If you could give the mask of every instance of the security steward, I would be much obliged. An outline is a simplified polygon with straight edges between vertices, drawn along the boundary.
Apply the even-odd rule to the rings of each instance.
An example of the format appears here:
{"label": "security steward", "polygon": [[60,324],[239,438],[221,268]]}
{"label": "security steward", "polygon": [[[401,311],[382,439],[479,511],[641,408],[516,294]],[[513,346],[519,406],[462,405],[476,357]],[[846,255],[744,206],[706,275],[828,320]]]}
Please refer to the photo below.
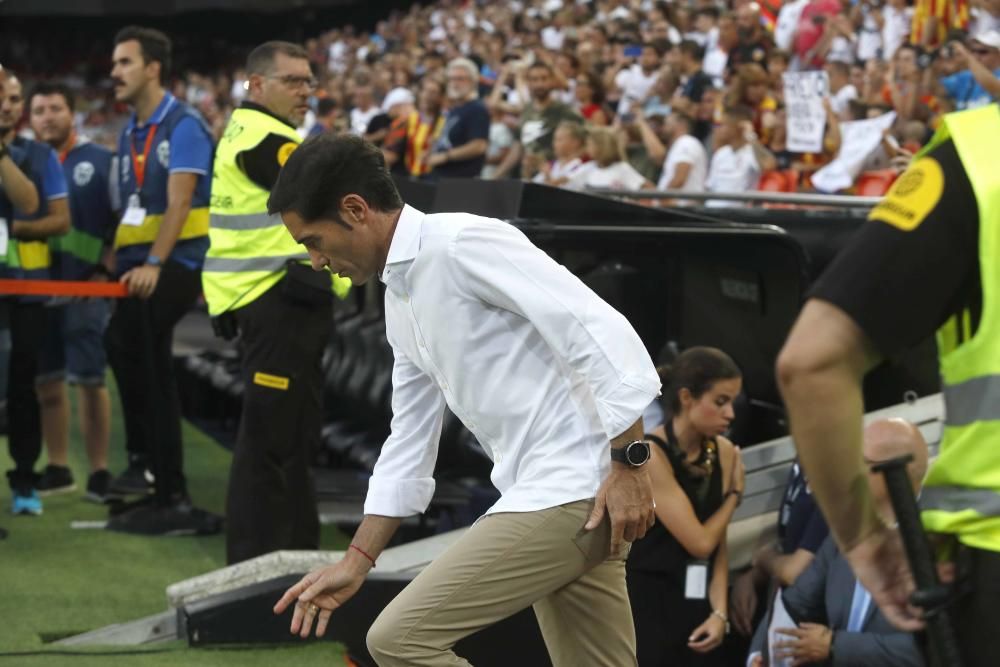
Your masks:
{"label": "security steward", "polygon": [[1000,150],[1000,106],[994,105],[946,115],[936,135],[872,211],[866,224],[816,284],[778,360],[778,375],[795,439],[814,494],[842,551],[865,586],[893,624],[907,631],[921,628],[922,618],[907,602],[914,587],[898,532],[876,514],[865,480],[869,463],[861,457],[862,379],[879,361],[912,346],[936,330],[945,405],[945,426],[938,459],[927,476],[920,501],[924,526],[937,553],[941,577],[956,584],[951,612],[965,666],[977,667],[1000,665],[1000,646],[995,636],[1000,623],[1000,287],[1000,171],[995,166]]}
{"label": "security steward", "polygon": [[128,286],[130,297],[118,301],[105,336],[108,359],[119,387],[130,467],[112,483],[111,492],[147,494],[146,465],[152,470],[154,495],[152,504],[145,499],[110,518],[107,528],[123,532],[158,535],[205,534],[221,533],[221,518],[192,505],[184,475],[180,401],[175,377],[172,344],[174,328],[196,301],[201,288],[200,273],[208,243],[209,170],[212,162],[212,138],[201,116],[163,88],[171,63],[172,43],[166,35],[155,29],[129,26],[115,35],[111,74],[116,100],[130,105],[134,112],[119,137],[119,197],[124,209],[114,239],[115,277]]}
{"label": "security steward", "polygon": [[230,564],[280,549],[318,549],[319,523],[309,464],[319,442],[322,423],[321,356],[331,334],[333,295],[345,297],[351,285],[347,279],[310,269],[307,252],[291,238],[278,216],[268,216],[266,203],[281,167],[301,140],[295,130],[308,110],[307,99],[315,86],[306,51],[296,44],[271,40],[255,48],[247,58],[248,100],[234,112],[216,152],[211,198],[210,245],[203,272],[204,292],[217,334],[230,340],[238,333],[245,390],[227,497],[227,560]]}
{"label": "security steward", "polygon": [[[5,228],[5,277],[23,280],[45,280],[50,278],[51,258],[48,239],[64,234],[70,229],[70,216],[66,181],[56,153],[47,144],[17,135],[17,125],[23,116],[24,100],[22,85],[12,73],[8,72],[5,86],[6,94],[0,105],[0,143],[7,146],[20,171],[32,181],[38,194],[38,208],[32,215],[15,207]],[[34,387],[47,319],[44,305],[48,296],[26,296],[9,297],[7,307],[10,337],[9,368],[4,379],[7,383],[9,451],[16,467],[7,473],[13,496],[11,509],[14,514],[42,514],[42,504],[37,492],[37,478],[33,470],[41,452],[42,430],[39,401]]]}

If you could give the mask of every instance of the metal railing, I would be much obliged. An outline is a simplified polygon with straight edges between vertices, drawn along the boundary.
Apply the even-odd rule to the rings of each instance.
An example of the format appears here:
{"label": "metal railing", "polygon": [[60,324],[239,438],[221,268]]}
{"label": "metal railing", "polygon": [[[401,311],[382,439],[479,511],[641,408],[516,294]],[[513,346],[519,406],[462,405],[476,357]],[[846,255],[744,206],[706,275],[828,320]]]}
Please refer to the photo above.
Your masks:
{"label": "metal railing", "polygon": [[789,204],[809,206],[841,208],[873,208],[882,198],[862,196],[751,191],[747,192],[690,192],[674,190],[647,190],[629,191],[610,189],[588,189],[587,193],[611,197],[633,199],[678,199],[692,201],[721,200],[762,204]]}

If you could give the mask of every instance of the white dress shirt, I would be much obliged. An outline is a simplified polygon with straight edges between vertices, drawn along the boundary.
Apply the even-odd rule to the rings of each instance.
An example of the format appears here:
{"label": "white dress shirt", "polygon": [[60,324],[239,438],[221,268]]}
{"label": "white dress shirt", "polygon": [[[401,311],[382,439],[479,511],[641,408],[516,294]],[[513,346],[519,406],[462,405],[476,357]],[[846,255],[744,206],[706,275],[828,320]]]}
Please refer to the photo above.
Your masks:
{"label": "white dress shirt", "polygon": [[391,434],[385,442],[369,484],[365,514],[399,517],[420,513],[430,504],[434,489],[433,473],[445,404],[471,430],[493,461],[491,479],[502,497],[487,513],[538,510],[593,497],[610,470],[609,441],[632,425],[659,391],[659,380],[644,345],[624,317],[590,291],[579,279],[536,247],[516,228],[499,220],[460,213],[426,215],[406,205],[398,221],[381,278],[385,285],[386,334],[394,352]]}

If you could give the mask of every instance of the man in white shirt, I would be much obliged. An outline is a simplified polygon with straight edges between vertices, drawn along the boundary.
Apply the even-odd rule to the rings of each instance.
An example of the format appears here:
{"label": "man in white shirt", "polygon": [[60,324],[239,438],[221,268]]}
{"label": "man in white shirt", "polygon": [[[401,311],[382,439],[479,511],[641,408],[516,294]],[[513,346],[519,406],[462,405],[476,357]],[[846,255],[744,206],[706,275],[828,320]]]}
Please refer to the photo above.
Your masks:
{"label": "man in white shirt", "polygon": [[778,13],[774,29],[774,40],[776,48],[785,51],[791,51],[801,15],[809,0],[795,0],[791,2],[785,2]]}
{"label": "man in white shirt", "polygon": [[828,76],[831,107],[838,118],[842,120],[848,120],[849,103],[858,97],[858,92],[855,86],[850,83],[850,64],[838,61],[828,61],[824,67]]}
{"label": "man in white shirt", "polygon": [[512,226],[498,220],[459,213],[427,215],[403,204],[377,149],[353,136],[324,136],[297,149],[285,165],[268,203],[271,214],[279,213],[292,236],[308,250],[315,269],[335,271],[361,285],[376,274],[385,285],[386,334],[394,352],[392,425],[369,484],[364,519],[341,562],[312,572],[287,591],[274,609],[279,614],[294,603],[291,631],[307,638],[315,621],[317,635],[324,635],[331,613],[356,592],[403,518],[426,510],[433,494],[435,461],[445,405],[475,434],[494,463],[491,478],[502,498],[444,554],[426,568],[385,609],[368,632],[368,649],[380,666],[466,665],[451,649],[459,639],[533,605],[554,665],[635,665],[634,633],[624,579],[624,544],[642,536],[654,519],[641,414],[660,386],[645,348],[626,320]]}
{"label": "man in white shirt", "polygon": [[882,51],[882,59],[886,61],[891,60],[898,48],[906,41],[910,34],[913,14],[913,8],[907,6],[906,0],[888,0],[887,4],[881,11]]}
{"label": "man in white shirt", "polygon": [[[664,161],[661,176],[657,186],[658,190],[680,190],[688,192],[704,192],[708,159],[703,144],[691,135],[694,120],[689,116],[675,112],[666,119],[664,128],[670,142],[668,151]],[[675,202],[679,204],[687,203],[686,200]]]}
{"label": "man in white shirt", "polygon": [[373,89],[371,85],[367,84],[361,84],[356,86],[354,93],[354,106],[350,112],[350,131],[357,135],[364,135],[367,131],[369,124],[374,117],[380,113],[381,109],[375,103]]}
{"label": "man in white shirt", "polygon": [[[726,110],[722,124],[715,131],[716,150],[712,156],[706,181],[706,190],[713,192],[742,192],[755,190],[762,172],[774,169],[776,165],[775,158],[760,142],[752,126],[752,113],[746,106],[736,106]],[[741,203],[735,200],[714,199],[706,201],[706,207],[739,207]]]}
{"label": "man in white shirt", "polygon": [[622,92],[617,111],[619,115],[628,114],[633,103],[645,101],[659,77],[659,71],[662,55],[654,45],[647,44],[643,46],[637,63],[626,69],[621,70],[615,77],[614,82],[616,87]]}

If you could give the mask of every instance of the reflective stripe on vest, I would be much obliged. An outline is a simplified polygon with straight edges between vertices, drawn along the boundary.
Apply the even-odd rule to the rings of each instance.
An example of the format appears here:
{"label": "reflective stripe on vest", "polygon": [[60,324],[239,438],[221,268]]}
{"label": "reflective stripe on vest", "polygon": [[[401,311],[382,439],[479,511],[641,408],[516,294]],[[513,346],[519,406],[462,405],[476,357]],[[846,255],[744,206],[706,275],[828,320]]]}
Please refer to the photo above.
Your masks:
{"label": "reflective stripe on vest", "polygon": [[300,253],[301,254],[273,257],[261,257],[241,259],[231,258],[207,257],[202,270],[223,273],[251,272],[262,271],[281,271],[289,261],[308,261],[308,254]]}
{"label": "reflective stripe on vest", "polygon": [[[133,225],[119,224],[116,233],[114,243],[115,248],[132,245],[151,244],[156,240],[164,216],[160,214],[146,215],[141,225]],[[177,240],[183,240],[202,237],[209,233],[209,208],[191,208]]]}
{"label": "reflective stripe on vest", "polygon": [[937,336],[946,415],[939,456],[928,473],[920,502],[924,526],[930,531],[955,535],[960,542],[975,548],[1000,551],[1000,171],[995,168],[996,156],[1000,154],[1000,107],[994,104],[982,108],[945,115],[936,135],[921,154],[925,154],[948,139],[952,140],[975,194],[979,216],[979,259],[983,304],[979,324],[973,332],[967,312],[951,317],[939,330]]}
{"label": "reflective stripe on vest", "polygon": [[256,213],[252,214],[237,214],[233,215],[211,214],[210,219],[210,225],[211,229],[238,231],[256,230],[283,226],[280,216],[263,213]]}
{"label": "reflective stripe on vest", "polygon": [[946,409],[945,423],[949,426],[964,426],[977,421],[1000,420],[1000,375],[988,375],[974,378],[956,384],[946,385],[943,391]]}
{"label": "reflective stripe on vest", "polygon": [[19,241],[16,243],[18,262],[19,267],[27,271],[46,269],[51,265],[51,252],[47,241]]}

